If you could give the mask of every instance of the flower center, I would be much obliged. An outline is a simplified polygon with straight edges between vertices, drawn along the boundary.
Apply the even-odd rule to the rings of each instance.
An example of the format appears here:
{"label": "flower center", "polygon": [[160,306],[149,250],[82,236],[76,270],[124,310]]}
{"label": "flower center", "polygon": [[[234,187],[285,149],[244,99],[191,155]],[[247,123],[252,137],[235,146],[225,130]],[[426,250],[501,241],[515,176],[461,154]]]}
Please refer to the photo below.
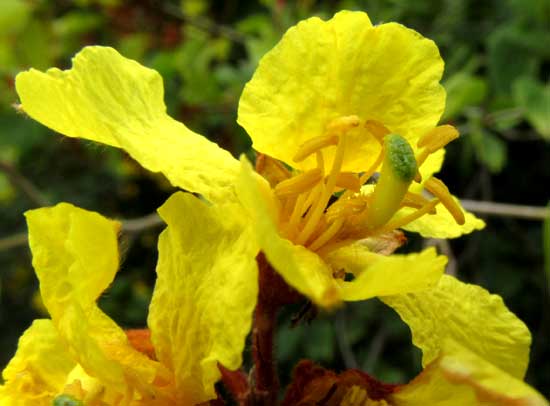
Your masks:
{"label": "flower center", "polygon": [[[411,182],[422,182],[418,168],[428,157],[458,136],[456,129],[447,125],[437,127],[420,138],[416,155],[407,141],[400,135],[391,133],[382,123],[370,120],[363,123],[358,116],[343,116],[332,121],[328,126],[324,135],[310,139],[300,146],[294,157],[296,164],[315,154],[317,164],[314,169],[292,174],[280,162],[263,157],[258,170],[270,181],[279,204],[279,230],[284,237],[313,251],[326,252],[357,240],[390,232],[411,222],[428,213],[433,213],[437,204],[442,203],[460,225],[464,223],[463,211],[450,194],[444,183],[433,177],[424,182],[423,187],[434,196],[430,199],[409,189]],[[346,172],[342,170],[345,159],[346,144],[349,131],[362,125],[371,133],[380,145],[380,151],[371,167],[361,173]],[[335,148],[334,158],[330,169],[325,166],[325,151],[330,148]],[[402,207],[412,207],[416,211],[404,216],[393,216]],[[377,184],[368,183],[381,165]]]}

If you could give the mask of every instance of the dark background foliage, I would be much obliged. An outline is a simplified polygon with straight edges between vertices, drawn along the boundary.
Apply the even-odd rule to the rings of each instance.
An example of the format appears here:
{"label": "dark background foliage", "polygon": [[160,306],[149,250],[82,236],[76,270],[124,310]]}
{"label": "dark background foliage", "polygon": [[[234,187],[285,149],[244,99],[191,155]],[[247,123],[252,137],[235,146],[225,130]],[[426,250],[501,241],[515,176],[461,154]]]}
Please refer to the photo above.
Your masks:
{"label": "dark background foliage", "polygon": [[[45,316],[25,239],[24,210],[65,201],[118,218],[137,218],[154,212],[174,189],[160,176],[145,172],[123,152],[83,141],[63,138],[16,112],[12,105],[18,101],[12,83],[16,73],[27,68],[70,67],[70,57],[88,43],[114,46],[123,54],[159,71],[165,80],[167,106],[172,115],[236,154],[250,151],[250,140],[235,121],[239,95],[245,82],[250,78],[261,56],[275,44],[287,28],[301,19],[316,15],[327,18],[340,9],[366,10],[374,23],[398,21],[435,40],[446,62],[444,84],[449,94],[443,122],[451,122],[461,130],[461,138],[449,147],[442,176],[454,193],[462,198],[545,207],[550,197],[550,0],[422,0],[411,2],[390,0],[296,1],[132,0],[1,0],[0,11],[0,367],[12,357],[19,336],[34,318]],[[416,250],[427,244],[436,244],[451,258],[449,271],[502,296],[510,308],[529,326],[533,335],[532,358],[527,380],[547,396],[550,385],[550,310],[549,289],[550,267],[550,222],[490,215],[486,230],[451,241],[423,241],[411,235],[405,250]],[[299,308],[289,309],[281,316],[277,347],[281,376],[287,382],[295,361],[308,357],[336,370],[357,366],[385,381],[404,382],[420,370],[420,352],[412,347],[409,330],[391,310],[375,300],[348,305],[334,314],[320,314],[313,322],[290,329],[290,318]],[[123,237],[123,264],[115,282],[100,300],[101,307],[124,327],[143,327],[154,280],[158,227],[148,227]]]}

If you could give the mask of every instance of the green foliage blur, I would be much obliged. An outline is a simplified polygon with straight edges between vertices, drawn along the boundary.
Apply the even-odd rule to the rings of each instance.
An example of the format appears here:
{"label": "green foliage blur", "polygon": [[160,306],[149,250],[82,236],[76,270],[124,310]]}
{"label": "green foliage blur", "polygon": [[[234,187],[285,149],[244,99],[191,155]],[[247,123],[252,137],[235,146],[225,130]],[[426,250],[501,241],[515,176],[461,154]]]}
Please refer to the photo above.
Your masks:
{"label": "green foliage blur", "polygon": [[[250,140],[235,121],[240,92],[264,53],[275,44],[288,27],[305,18],[316,15],[327,19],[340,9],[366,10],[374,23],[397,21],[436,41],[446,64],[444,83],[449,96],[443,120],[459,127],[461,138],[449,146],[442,177],[457,197],[538,206],[547,206],[550,196],[550,0],[428,0],[406,1],[384,0],[300,1],[268,0],[251,1],[176,0],[1,0],[0,5],[0,326],[0,367],[6,364],[14,352],[18,338],[34,318],[45,316],[24,235],[26,229],[22,213],[30,208],[65,201],[118,218],[135,218],[154,212],[174,190],[163,177],[144,171],[123,152],[83,141],[61,137],[17,112],[14,75],[29,68],[70,67],[70,57],[87,44],[111,45],[124,55],[160,72],[164,79],[169,113],[236,154],[250,151]],[[450,242],[422,241],[411,235],[405,250],[416,250],[427,244],[439,244],[451,258],[452,268],[460,279],[476,283],[503,296],[510,309],[526,322],[533,334],[532,360],[527,380],[547,396],[550,385],[550,222],[489,216],[486,230]],[[420,353],[412,346],[407,326],[389,309],[375,300],[348,305],[334,314],[319,314],[315,320],[290,328],[290,320],[301,308],[288,309],[281,317],[277,343],[278,358],[283,382],[288,381],[293,366],[301,358],[310,358],[332,368],[359,367],[385,381],[405,382],[420,370]],[[160,228],[153,227],[123,237],[123,263],[115,283],[101,299],[101,307],[124,327],[143,327],[155,276],[156,241]]]}

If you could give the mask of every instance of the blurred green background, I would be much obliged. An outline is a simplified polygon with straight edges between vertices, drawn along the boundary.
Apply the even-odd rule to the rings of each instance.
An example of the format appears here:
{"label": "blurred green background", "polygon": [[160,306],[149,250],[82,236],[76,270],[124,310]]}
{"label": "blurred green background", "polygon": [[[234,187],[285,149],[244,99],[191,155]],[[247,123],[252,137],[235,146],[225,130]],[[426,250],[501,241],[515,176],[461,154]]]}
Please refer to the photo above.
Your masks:
{"label": "blurred green background", "polygon": [[[147,173],[121,151],[59,136],[15,111],[12,105],[18,101],[12,84],[16,73],[29,68],[70,67],[70,57],[86,44],[112,45],[124,55],[159,71],[165,80],[167,106],[170,114],[236,154],[249,151],[251,141],[235,121],[239,96],[245,82],[251,77],[260,57],[276,43],[286,29],[301,19],[316,15],[327,18],[340,9],[366,10],[374,23],[399,21],[437,42],[446,64],[444,83],[449,95],[443,120],[459,127],[462,137],[449,146],[442,177],[458,197],[543,207],[550,200],[550,0],[443,0],[289,1],[139,0],[0,0],[0,264],[0,367],[4,366],[16,348],[17,339],[35,317],[44,317],[26,243],[23,211],[43,205],[65,201],[118,218],[136,218],[153,213],[174,190],[161,176]],[[474,282],[503,297],[508,306],[528,325],[533,335],[532,358],[527,380],[548,397],[550,385],[550,222],[490,216],[485,230],[450,242],[423,241],[411,235],[405,250],[417,250],[426,244],[436,244],[451,257],[451,270],[462,280]],[[420,370],[420,354],[411,344],[407,326],[389,309],[375,300],[346,306],[334,314],[320,314],[313,322],[290,329],[290,319],[300,308],[287,309],[281,316],[277,345],[282,380],[287,383],[293,365],[301,358],[310,358],[332,368],[359,367],[385,381],[404,382]],[[100,301],[102,308],[124,327],[143,327],[154,280],[158,226],[122,235],[123,261],[117,280]]]}

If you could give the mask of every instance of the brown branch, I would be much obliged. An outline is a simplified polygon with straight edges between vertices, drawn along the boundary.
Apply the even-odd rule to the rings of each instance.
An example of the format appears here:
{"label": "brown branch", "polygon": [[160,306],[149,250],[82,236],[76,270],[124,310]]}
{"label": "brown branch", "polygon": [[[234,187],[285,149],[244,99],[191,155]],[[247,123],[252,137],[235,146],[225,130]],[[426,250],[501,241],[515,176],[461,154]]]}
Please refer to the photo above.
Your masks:
{"label": "brown branch", "polygon": [[26,245],[28,240],[26,232],[20,232],[4,238],[0,238],[0,252],[8,250],[24,245]]}
{"label": "brown branch", "polygon": [[[134,234],[156,227],[162,226],[164,223],[157,213],[151,213],[151,214],[141,217],[133,219],[121,220],[122,225],[121,230],[123,233]],[[26,232],[20,232],[7,237],[0,238],[0,252],[25,245],[27,244],[28,238]]]}
{"label": "brown branch", "polygon": [[128,233],[135,233],[140,232],[147,229],[152,228],[158,227],[164,225],[163,221],[156,212],[145,216],[133,219],[122,220],[122,231]]}
{"label": "brown branch", "polygon": [[358,363],[354,353],[351,347],[347,333],[345,314],[342,312],[338,312],[334,321],[335,325],[335,331],[338,347],[343,360],[344,364],[347,369],[358,368]]}
{"label": "brown branch", "polygon": [[550,218],[550,209],[545,207],[528,206],[490,202],[486,201],[477,201],[465,199],[460,199],[462,206],[466,209],[479,214],[485,214],[493,216],[511,217],[538,220],[542,220]]}
{"label": "brown branch", "polygon": [[44,196],[42,192],[28,179],[18,171],[16,167],[6,161],[0,160],[0,171],[4,172],[12,186],[25,194],[33,204],[33,205],[37,207],[47,206],[51,203]]}
{"label": "brown branch", "polygon": [[216,36],[221,36],[226,38],[233,42],[244,45],[246,41],[246,37],[244,35],[228,26],[222,25],[214,22],[206,18],[198,16],[189,16],[182,12],[181,8],[169,3],[159,2],[161,10],[168,15],[184,22],[210,34]]}

